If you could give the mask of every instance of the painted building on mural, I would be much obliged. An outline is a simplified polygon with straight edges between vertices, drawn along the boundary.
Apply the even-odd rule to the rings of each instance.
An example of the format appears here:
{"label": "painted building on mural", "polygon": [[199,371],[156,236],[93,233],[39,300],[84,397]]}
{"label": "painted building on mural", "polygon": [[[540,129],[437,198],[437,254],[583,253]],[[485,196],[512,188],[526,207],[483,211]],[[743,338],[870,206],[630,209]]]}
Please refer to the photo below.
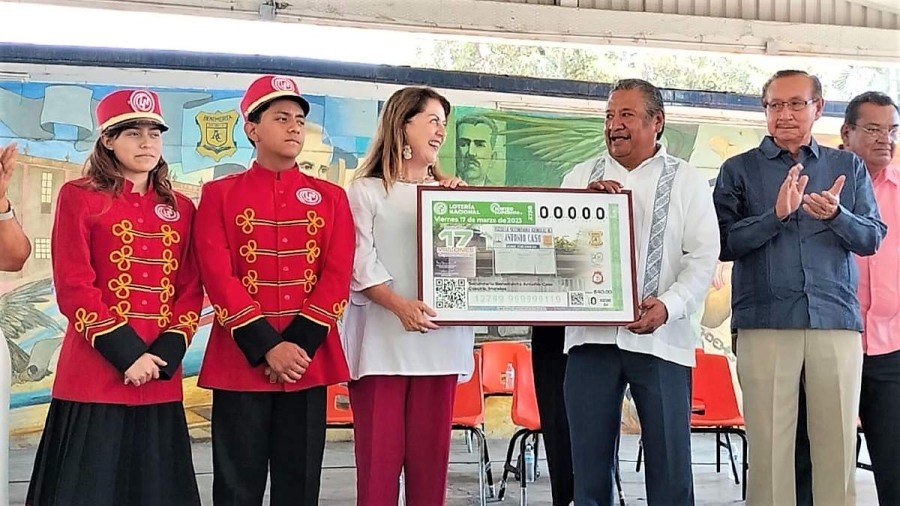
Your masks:
{"label": "painted building on mural", "polygon": [[[20,162],[9,195],[35,250],[22,273],[0,275],[0,322],[13,358],[11,441],[13,447],[36,444],[48,405],[57,355],[66,323],[55,305],[51,280],[50,235],[58,191],[65,182],[80,177],[82,165],[96,137],[94,112],[98,99],[115,88],[105,84],[0,82],[0,145],[17,142]],[[439,156],[443,171],[456,174],[474,185],[558,187],[564,175],[577,163],[603,152],[603,117],[515,112],[458,105],[451,113],[447,140]],[[243,134],[243,121],[237,111],[243,89],[191,89],[156,88],[170,129],[164,136],[164,152],[176,189],[198,201],[204,182],[247,168],[255,151]],[[348,184],[365,154],[374,131],[382,101],[341,96],[307,95],[311,108],[308,118],[304,150],[297,162],[306,173],[343,185]],[[711,184],[722,160],[758,145],[764,133],[763,126],[735,126],[670,119],[662,141],[671,153],[706,171]],[[193,437],[207,437],[211,398],[208,391],[196,388],[196,377],[209,333],[212,311],[208,305],[203,310],[200,328],[183,362],[186,410]],[[699,323],[705,347],[730,356],[730,268],[723,264],[718,272]],[[527,337],[528,327],[479,328],[479,340]],[[835,136],[818,136],[821,143],[835,146],[840,140]]]}

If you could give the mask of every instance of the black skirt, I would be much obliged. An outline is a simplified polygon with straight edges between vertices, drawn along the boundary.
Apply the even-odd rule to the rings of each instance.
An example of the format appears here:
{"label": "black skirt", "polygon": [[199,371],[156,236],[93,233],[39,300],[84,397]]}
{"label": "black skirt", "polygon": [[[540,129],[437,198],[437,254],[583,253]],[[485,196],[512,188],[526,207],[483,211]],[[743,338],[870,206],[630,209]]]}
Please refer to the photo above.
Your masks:
{"label": "black skirt", "polygon": [[72,402],[53,399],[39,446],[26,499],[27,506],[200,506],[200,500],[193,467],[190,442],[182,402],[137,406]]}

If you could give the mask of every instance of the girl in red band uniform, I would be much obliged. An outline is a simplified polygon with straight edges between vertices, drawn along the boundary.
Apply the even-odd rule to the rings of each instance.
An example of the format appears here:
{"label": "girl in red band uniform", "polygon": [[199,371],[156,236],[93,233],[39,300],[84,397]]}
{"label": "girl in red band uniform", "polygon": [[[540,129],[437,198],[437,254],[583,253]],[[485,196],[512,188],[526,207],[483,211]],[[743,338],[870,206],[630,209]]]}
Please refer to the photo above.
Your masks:
{"label": "girl in red band uniform", "polygon": [[181,360],[197,328],[203,295],[196,263],[189,247],[194,205],[188,198],[172,190],[163,156],[161,134],[167,130],[156,93],[144,90],[119,90],[103,97],[96,110],[101,133],[86,164],[84,178],[66,183],[60,190],[51,241],[53,275],[59,309],[69,322],[55,375],[51,403],[25,503],[31,506],[198,506],[200,502],[192,464],[190,443],[182,402]]}

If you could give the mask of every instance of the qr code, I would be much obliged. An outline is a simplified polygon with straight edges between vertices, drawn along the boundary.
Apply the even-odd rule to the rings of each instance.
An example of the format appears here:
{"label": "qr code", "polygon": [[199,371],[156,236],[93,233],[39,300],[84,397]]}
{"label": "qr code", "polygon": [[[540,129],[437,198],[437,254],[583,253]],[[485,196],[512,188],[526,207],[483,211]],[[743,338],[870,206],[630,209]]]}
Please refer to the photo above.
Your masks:
{"label": "qr code", "polygon": [[440,278],[435,278],[435,309],[443,309],[464,310],[468,310],[467,298],[468,288],[466,278]]}
{"label": "qr code", "polygon": [[568,292],[569,300],[569,307],[583,307],[585,304],[585,292]]}

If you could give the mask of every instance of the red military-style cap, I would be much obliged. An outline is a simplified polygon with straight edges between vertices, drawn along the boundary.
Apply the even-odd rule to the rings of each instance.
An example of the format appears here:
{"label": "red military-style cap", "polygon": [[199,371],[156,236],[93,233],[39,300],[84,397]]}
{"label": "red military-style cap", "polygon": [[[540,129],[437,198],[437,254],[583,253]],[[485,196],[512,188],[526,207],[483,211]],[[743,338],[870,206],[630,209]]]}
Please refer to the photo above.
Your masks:
{"label": "red military-style cap", "polygon": [[107,95],[99,102],[96,112],[100,131],[103,132],[112,127],[125,123],[146,121],[158,125],[162,131],[167,131],[168,127],[162,118],[159,97],[155,92],[147,90],[124,89],[113,92]]}
{"label": "red military-style cap", "polygon": [[300,105],[307,116],[310,108],[308,101],[301,96],[296,82],[290,78],[271,75],[267,75],[257,79],[248,87],[240,104],[241,112],[245,120],[255,111],[264,105],[276,99],[283,98],[292,99]]}

